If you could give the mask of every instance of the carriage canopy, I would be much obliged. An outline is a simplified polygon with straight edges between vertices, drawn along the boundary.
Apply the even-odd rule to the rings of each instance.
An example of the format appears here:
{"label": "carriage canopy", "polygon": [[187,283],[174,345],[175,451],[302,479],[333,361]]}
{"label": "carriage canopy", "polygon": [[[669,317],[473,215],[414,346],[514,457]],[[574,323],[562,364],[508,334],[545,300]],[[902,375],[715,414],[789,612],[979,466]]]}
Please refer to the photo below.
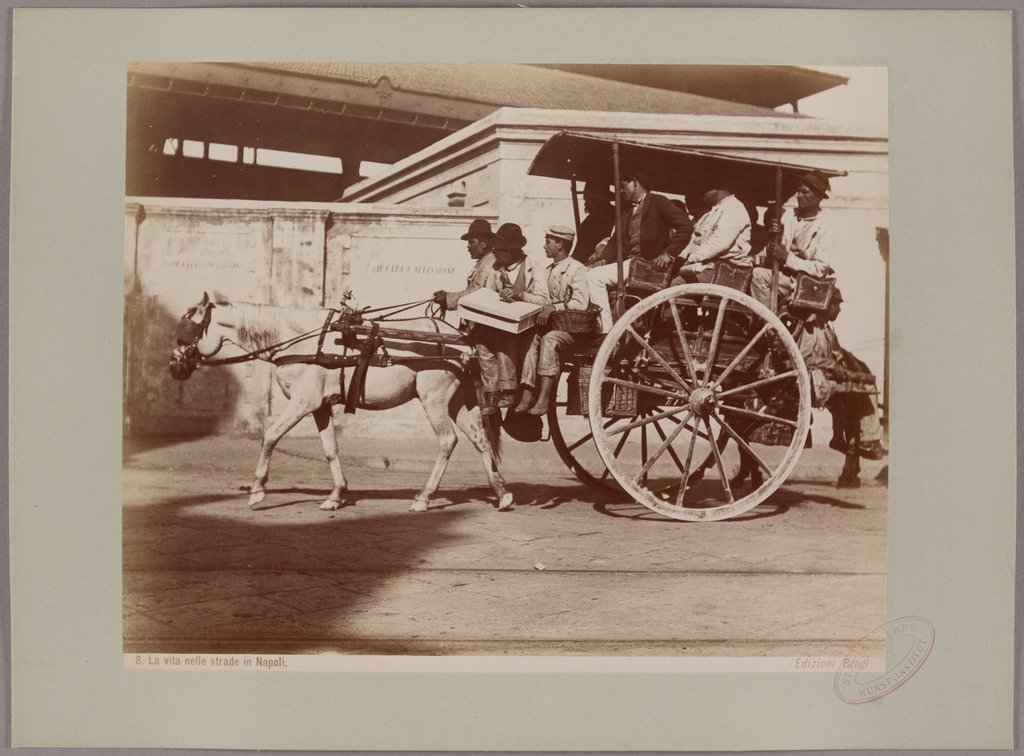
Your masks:
{"label": "carriage canopy", "polygon": [[783,197],[791,195],[795,190],[800,176],[814,170],[830,178],[845,176],[845,171],[828,170],[789,163],[717,153],[669,145],[657,145],[610,137],[563,131],[551,137],[536,155],[528,171],[531,175],[612,185],[615,145],[622,171],[644,171],[652,185],[646,188],[671,194],[692,196],[714,188],[728,188],[737,195],[758,205],[763,205],[775,200],[777,178],[780,174]]}

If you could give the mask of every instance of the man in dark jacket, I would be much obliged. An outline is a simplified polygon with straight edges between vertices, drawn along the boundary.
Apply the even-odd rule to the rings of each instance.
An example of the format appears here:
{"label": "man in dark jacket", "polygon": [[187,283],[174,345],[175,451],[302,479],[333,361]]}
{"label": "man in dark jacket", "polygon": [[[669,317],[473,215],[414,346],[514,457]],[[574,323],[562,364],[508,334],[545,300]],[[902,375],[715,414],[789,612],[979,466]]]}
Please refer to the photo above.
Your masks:
{"label": "man in dark jacket", "polygon": [[[691,220],[685,211],[665,197],[648,191],[648,178],[644,172],[625,172],[620,191],[627,205],[620,219],[619,230],[621,234],[624,259],[623,276],[629,276],[629,259],[640,257],[665,270],[670,268],[681,250],[687,245],[693,229]],[[602,332],[608,332],[612,323],[607,287],[617,281],[617,264],[610,264],[591,269],[587,276],[591,301],[601,309]],[[614,255],[617,248],[616,233],[613,233],[605,252]]]}
{"label": "man in dark jacket", "polygon": [[580,224],[576,244],[570,256],[587,265],[595,254],[598,243],[610,236],[614,226],[615,211],[612,201],[612,196],[605,183],[600,186],[591,180],[586,186],[583,195],[586,216]]}

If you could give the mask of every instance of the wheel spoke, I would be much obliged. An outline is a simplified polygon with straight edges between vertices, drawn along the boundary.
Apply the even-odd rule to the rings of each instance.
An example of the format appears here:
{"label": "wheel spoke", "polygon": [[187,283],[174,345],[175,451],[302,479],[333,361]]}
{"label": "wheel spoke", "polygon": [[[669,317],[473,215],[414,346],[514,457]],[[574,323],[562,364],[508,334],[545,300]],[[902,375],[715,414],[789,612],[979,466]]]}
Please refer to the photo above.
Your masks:
{"label": "wheel spoke", "polygon": [[[632,424],[624,428],[625,432],[624,434],[617,444],[613,453],[613,456],[617,458],[624,446],[632,429],[638,426]],[[609,474],[610,470],[607,466],[600,478],[601,481],[605,480]]]}
{"label": "wheel spoke", "polygon": [[714,414],[713,416],[728,434],[733,438],[743,451],[756,461],[759,466],[767,473],[769,477],[773,475],[773,471],[753,450],[743,437],[728,424],[721,416]]}
{"label": "wheel spoke", "polygon": [[[681,478],[677,495],[676,504],[677,507],[682,507],[688,482],[690,466],[691,465],[696,441],[698,434],[698,430],[695,423],[691,437],[685,465]],[[685,427],[680,424],[680,428]]]}
{"label": "wheel spoke", "polygon": [[647,432],[648,426],[646,425],[641,428],[641,461],[643,464],[644,471],[641,476],[645,487],[647,483],[647,478],[646,471],[648,468],[648,455]]}
{"label": "wheel spoke", "polygon": [[[697,434],[701,438],[712,443],[713,441],[711,438],[704,434],[703,431],[700,431],[699,426],[695,425],[693,429]],[[680,421],[677,417],[672,416],[667,418],[666,419],[679,424],[685,424]]]}
{"label": "wheel spoke", "polygon": [[706,367],[701,385],[704,386],[710,384],[710,376],[713,370],[718,346],[720,341],[726,306],[728,300],[723,296],[720,301],[708,354]]}
{"label": "wheel spoke", "polygon": [[[571,452],[578,448],[588,440],[593,438],[593,432],[588,432],[577,441],[567,447],[567,451]],[[619,418],[612,418],[605,423],[603,427],[606,430],[613,424],[619,420]]]}
{"label": "wheel spoke", "polygon": [[[684,428],[692,413],[688,412],[686,418],[666,437],[661,432],[659,427],[655,425],[658,432],[662,437],[663,443],[651,457],[650,459],[645,459],[643,467],[640,471],[634,478],[634,482],[638,482],[642,478],[646,478],[647,473],[666,450],[671,450],[671,443]],[[678,467],[679,462],[673,451],[672,455]]]}
{"label": "wheel spoke", "polygon": [[[734,501],[730,486],[728,477],[725,470],[720,451],[718,447],[717,443],[712,443],[712,448],[721,477],[722,484],[730,503]],[[713,437],[709,419],[706,416],[703,420],[709,436]]]}
{"label": "wheel spoke", "polygon": [[634,388],[638,390],[670,398],[676,399],[687,400],[688,397],[679,392],[675,392],[648,385],[616,378],[608,377],[602,377],[603,383],[609,383],[629,388]]}
{"label": "wheel spoke", "polygon": [[671,311],[673,320],[682,349],[687,368],[694,386],[696,386],[698,382],[695,365],[688,344],[674,299],[671,304]]}
{"label": "wheel spoke", "polygon": [[796,428],[798,425],[797,421],[757,412],[729,405],[722,404],[718,407],[722,410],[728,411],[754,418],[768,421],[781,423]]}
{"label": "wheel spoke", "polygon": [[794,369],[777,375],[755,381],[751,383],[735,387],[723,392],[716,394],[716,398],[720,399],[728,396],[746,391],[786,379],[798,377],[799,373]]}
{"label": "wheel spoke", "polygon": [[692,390],[687,381],[679,375],[677,371],[642,337],[634,330],[627,325],[626,333],[638,343],[642,346],[645,351],[676,381],[686,390]]}
{"label": "wheel spoke", "polygon": [[[677,454],[669,442],[667,450],[670,456],[674,461],[678,469],[682,472],[682,466]],[[666,441],[666,435],[659,425],[657,421],[654,424],[654,428],[663,442]],[[677,428],[681,430],[682,425],[678,425]],[[673,437],[678,433],[674,433]]]}
{"label": "wheel spoke", "polygon": [[736,356],[712,385],[713,389],[721,385],[758,342],[771,330],[771,326],[767,323],[758,333]]}
{"label": "wheel spoke", "polygon": [[608,431],[609,435],[627,432],[637,427],[665,418],[678,414],[688,409],[688,406],[673,407],[661,412],[645,416],[642,419],[636,420],[628,424]]}

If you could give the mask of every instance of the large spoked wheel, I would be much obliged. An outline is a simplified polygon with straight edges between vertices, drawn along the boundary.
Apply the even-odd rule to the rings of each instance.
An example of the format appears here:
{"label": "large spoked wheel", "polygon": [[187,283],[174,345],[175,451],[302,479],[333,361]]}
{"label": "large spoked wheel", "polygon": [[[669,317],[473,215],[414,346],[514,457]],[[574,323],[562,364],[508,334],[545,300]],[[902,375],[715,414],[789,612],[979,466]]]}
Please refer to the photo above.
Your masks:
{"label": "large spoked wheel", "polygon": [[[623,496],[623,491],[606,467],[593,441],[593,435],[587,417],[581,414],[570,414],[570,393],[577,389],[571,385],[575,378],[575,373],[562,372],[555,401],[548,410],[547,419],[550,438],[559,457],[571,472],[583,483],[593,489],[609,495]],[[608,423],[624,422],[613,418]]]}
{"label": "large spoked wheel", "polygon": [[[583,483],[592,489],[619,499],[624,497],[623,490],[606,466],[594,442],[590,424],[586,415],[570,413],[570,393],[578,390],[571,384],[578,380],[576,373],[566,371],[560,378],[556,400],[548,411],[547,420],[550,439],[559,457],[571,472]],[[654,419],[651,424],[642,426],[635,434],[640,443],[627,447],[624,442],[618,449],[619,455],[630,455],[643,465],[642,455],[649,444],[655,445],[664,441],[672,425],[668,420]],[[650,408],[641,408],[637,413],[622,417],[612,417],[605,420],[603,427],[608,434],[617,435],[617,429],[653,413]],[[631,431],[625,431],[620,438],[631,439]],[[585,393],[583,401],[588,401]]]}
{"label": "large spoked wheel", "polygon": [[[810,423],[811,393],[809,377],[797,344],[785,326],[768,308],[738,290],[711,284],[686,284],[658,292],[632,307],[615,323],[596,354],[588,395],[591,439],[612,478],[639,503],[674,520],[725,520],[750,510],[775,492],[791,473],[805,442]],[[743,464],[756,466],[762,480],[753,491],[732,490],[731,478]],[[770,431],[759,437],[772,445],[751,444],[747,439],[754,426]],[[716,464],[702,475],[694,475],[698,461],[712,455]]]}

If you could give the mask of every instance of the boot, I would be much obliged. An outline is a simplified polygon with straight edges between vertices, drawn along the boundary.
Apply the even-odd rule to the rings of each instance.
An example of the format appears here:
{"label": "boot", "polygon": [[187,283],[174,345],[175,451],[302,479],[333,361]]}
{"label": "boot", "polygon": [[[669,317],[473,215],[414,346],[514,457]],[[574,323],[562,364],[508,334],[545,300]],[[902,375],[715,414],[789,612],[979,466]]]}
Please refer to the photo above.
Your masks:
{"label": "boot", "polygon": [[515,407],[513,411],[519,413],[527,412],[533,405],[535,399],[532,387],[525,384],[523,384],[522,389],[521,399]]}
{"label": "boot", "polygon": [[859,478],[859,457],[856,450],[847,455],[845,464],[837,483],[837,488],[859,488],[861,484]]}
{"label": "boot", "polygon": [[533,406],[528,410],[528,414],[540,416],[546,414],[552,402],[554,385],[556,378],[555,376],[541,376],[537,399]]}

